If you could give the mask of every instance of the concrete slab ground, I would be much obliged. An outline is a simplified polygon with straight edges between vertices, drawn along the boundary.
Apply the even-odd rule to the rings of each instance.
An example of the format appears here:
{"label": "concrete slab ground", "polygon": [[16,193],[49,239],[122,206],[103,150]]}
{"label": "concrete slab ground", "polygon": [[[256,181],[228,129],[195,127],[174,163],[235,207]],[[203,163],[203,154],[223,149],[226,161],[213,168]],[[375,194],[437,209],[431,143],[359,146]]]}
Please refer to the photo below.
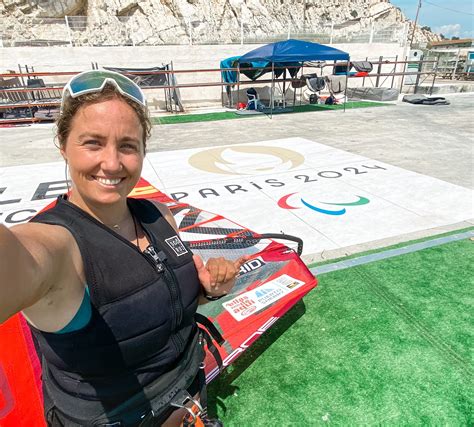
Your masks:
{"label": "concrete slab ground", "polygon": [[[277,115],[271,118],[264,116],[236,120],[155,126],[148,147],[148,153],[156,153],[187,148],[196,148],[255,142],[294,137],[299,137],[425,175],[469,189],[474,189],[473,148],[474,93],[444,95],[452,104],[448,106],[413,105],[401,102],[387,107],[332,111]],[[15,166],[52,162],[62,160],[54,144],[54,129],[52,125],[33,125],[26,127],[0,129],[0,167]],[[337,257],[471,226],[474,222],[472,218],[466,221],[454,222],[446,226],[434,228],[317,254],[311,254],[312,261]]]}

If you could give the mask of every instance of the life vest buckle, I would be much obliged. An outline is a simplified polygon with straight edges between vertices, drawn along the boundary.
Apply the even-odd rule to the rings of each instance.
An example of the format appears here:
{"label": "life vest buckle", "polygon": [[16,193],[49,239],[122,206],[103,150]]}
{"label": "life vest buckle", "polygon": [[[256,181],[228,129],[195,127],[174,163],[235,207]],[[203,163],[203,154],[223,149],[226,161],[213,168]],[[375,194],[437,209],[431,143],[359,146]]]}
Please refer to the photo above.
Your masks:
{"label": "life vest buckle", "polygon": [[181,408],[185,409],[188,413],[183,421],[183,425],[194,426],[199,416],[203,413],[203,409],[200,403],[191,396],[186,390],[182,390],[176,395],[170,403],[170,405],[177,408]]}

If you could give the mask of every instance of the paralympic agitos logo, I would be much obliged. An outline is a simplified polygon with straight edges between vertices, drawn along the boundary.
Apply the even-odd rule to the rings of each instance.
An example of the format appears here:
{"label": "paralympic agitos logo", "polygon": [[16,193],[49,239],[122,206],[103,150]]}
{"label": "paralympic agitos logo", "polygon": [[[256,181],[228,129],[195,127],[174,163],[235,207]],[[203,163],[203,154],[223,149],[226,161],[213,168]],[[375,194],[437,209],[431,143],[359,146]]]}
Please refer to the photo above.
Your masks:
{"label": "paralympic agitos logo", "polygon": [[[277,203],[280,208],[292,210],[295,209],[299,209],[305,207],[316,212],[327,215],[338,216],[342,215],[346,213],[346,208],[349,207],[361,206],[369,203],[370,200],[361,196],[356,196],[358,200],[346,202],[327,202],[320,201],[314,202],[310,202],[299,196],[297,192],[290,193],[280,198]],[[289,201],[291,198],[291,205]]]}
{"label": "paralympic agitos logo", "polygon": [[190,165],[197,169],[213,173],[231,175],[253,175],[262,173],[279,172],[287,171],[294,169],[303,164],[305,160],[304,156],[293,150],[275,146],[251,145],[236,145],[238,146],[212,148],[201,151],[191,156],[188,161]]}

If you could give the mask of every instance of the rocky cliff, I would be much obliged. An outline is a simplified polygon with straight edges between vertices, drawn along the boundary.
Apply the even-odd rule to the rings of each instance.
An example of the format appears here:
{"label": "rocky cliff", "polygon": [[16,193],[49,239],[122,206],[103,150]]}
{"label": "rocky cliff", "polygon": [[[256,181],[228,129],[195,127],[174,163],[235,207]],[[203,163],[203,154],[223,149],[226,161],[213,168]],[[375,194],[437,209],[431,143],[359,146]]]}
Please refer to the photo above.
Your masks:
{"label": "rocky cliff", "polygon": [[[320,34],[323,42],[329,42],[323,37],[332,34],[331,41],[337,41],[337,37],[344,37],[350,42],[351,35],[372,32],[376,29],[399,28],[398,32],[391,36],[399,41],[412,33],[413,24],[388,0],[176,0],[4,0],[0,4],[0,16],[3,20],[4,34],[15,40],[51,39],[51,26],[57,25],[57,33],[63,28],[64,37],[74,38],[74,43],[83,45],[116,44],[153,45],[157,44],[218,42],[225,43],[239,41],[243,30],[246,38],[252,38],[256,41],[270,35],[277,37],[289,33],[303,35]],[[414,42],[423,44],[440,38],[436,35],[417,27],[414,33]],[[69,34],[64,33],[64,19],[67,15],[70,26]],[[57,22],[47,18],[58,18]]]}

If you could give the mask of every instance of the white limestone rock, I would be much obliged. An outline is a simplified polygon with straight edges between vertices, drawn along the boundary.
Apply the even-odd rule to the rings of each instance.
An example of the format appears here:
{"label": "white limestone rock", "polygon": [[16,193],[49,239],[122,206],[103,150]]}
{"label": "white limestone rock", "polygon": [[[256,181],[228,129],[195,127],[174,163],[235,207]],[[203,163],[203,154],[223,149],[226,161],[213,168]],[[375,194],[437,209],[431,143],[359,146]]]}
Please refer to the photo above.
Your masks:
{"label": "white limestone rock", "polygon": [[[74,22],[74,16],[86,16],[84,23],[73,26],[73,38],[77,44],[164,44],[215,41],[222,43],[240,41],[240,29],[243,22],[246,37],[255,38],[267,35],[284,36],[289,30],[293,33],[314,33],[327,34],[332,25],[334,35],[348,36],[358,31],[369,32],[371,28],[379,29],[394,26],[402,27],[407,20],[398,8],[392,5],[388,0],[190,0],[4,0],[0,4],[0,16],[4,27],[14,40],[27,40],[31,38],[47,39],[53,31],[44,25],[32,24],[28,18],[58,18],[71,17],[70,22]],[[439,36],[417,27],[414,36],[414,43],[423,43],[439,39]],[[411,35],[413,22],[409,30]]]}

